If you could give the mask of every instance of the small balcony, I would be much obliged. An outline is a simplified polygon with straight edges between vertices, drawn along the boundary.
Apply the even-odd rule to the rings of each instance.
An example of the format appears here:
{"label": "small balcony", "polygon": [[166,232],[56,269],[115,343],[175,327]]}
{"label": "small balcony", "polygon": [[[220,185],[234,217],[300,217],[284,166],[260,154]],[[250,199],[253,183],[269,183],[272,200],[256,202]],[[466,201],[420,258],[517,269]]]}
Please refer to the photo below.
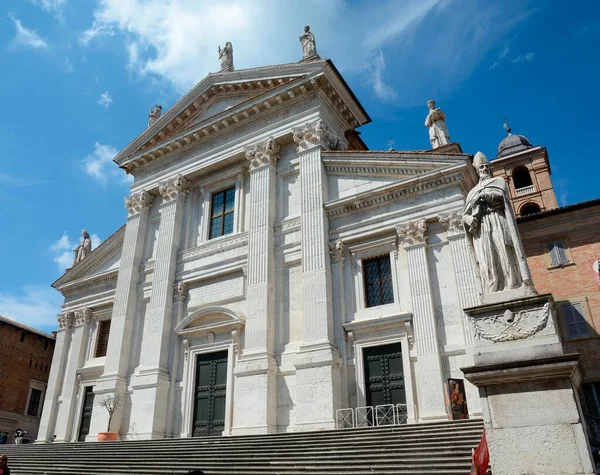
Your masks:
{"label": "small balcony", "polygon": [[527,186],[516,189],[516,195],[517,197],[529,194],[530,193],[534,192],[534,186],[532,185],[528,186]]}

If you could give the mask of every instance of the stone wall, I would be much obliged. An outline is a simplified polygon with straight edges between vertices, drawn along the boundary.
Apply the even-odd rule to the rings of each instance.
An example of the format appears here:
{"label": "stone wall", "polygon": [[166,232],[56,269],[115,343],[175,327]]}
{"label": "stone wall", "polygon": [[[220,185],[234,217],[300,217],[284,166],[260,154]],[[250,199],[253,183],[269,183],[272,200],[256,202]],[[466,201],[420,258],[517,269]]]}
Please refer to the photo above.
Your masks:
{"label": "stone wall", "polygon": [[[579,353],[583,371],[584,382],[600,381],[600,339],[598,335],[600,328],[600,285],[599,276],[592,267],[600,257],[600,243],[598,239],[598,231],[600,224],[600,204],[591,207],[565,212],[546,217],[542,216],[528,219],[519,223],[519,228],[523,241],[534,284],[540,294],[552,293],[559,306],[562,301],[583,302],[591,332],[590,338],[568,339],[560,313],[559,316],[565,353]],[[564,266],[552,268],[545,244],[557,240],[565,242],[572,261]]]}
{"label": "stone wall", "polygon": [[[54,349],[54,339],[28,330],[18,325],[14,325],[0,318],[0,430],[8,431],[11,435],[17,427],[27,430],[34,438],[37,432],[41,410],[40,406],[37,417],[27,416],[27,405],[30,388],[33,383],[36,388],[41,387],[45,388],[47,382]],[[43,403],[43,393],[39,405]]]}

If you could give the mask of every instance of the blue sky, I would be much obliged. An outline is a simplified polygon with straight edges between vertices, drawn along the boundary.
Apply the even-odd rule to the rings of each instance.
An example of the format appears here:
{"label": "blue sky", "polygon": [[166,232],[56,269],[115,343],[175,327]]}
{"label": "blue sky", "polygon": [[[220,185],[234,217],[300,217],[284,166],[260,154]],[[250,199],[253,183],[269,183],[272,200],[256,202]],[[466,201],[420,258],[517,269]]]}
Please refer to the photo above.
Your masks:
{"label": "blue sky", "polygon": [[125,223],[123,199],[128,193],[128,179],[110,160],[145,128],[149,107],[159,102],[166,109],[209,72],[218,70],[217,45],[232,41],[236,69],[300,60],[301,52],[298,38],[305,24],[310,24],[321,56],[331,58],[374,120],[362,129],[363,137],[371,149],[386,149],[391,138],[396,149],[427,149],[430,143],[423,122],[427,112],[426,101],[433,97],[446,113],[451,137],[469,154],[481,150],[492,158],[503,135],[503,116],[508,116],[514,133],[526,135],[532,143],[548,146],[555,188],[561,205],[597,198],[596,178],[600,100],[596,89],[600,72],[600,1],[381,0],[377,2],[333,0],[253,0],[218,2],[195,0],[5,0],[0,3],[0,87],[3,109],[0,119],[0,314],[46,330],[54,329],[62,298],[50,285],[71,261],[82,227],[94,235],[95,245]]}

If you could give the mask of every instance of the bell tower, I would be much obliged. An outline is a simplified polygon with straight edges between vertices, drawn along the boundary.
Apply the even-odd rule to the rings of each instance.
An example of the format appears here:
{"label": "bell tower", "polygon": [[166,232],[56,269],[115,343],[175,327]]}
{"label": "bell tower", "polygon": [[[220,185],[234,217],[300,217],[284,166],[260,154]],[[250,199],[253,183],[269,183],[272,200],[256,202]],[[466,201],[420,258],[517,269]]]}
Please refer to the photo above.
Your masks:
{"label": "bell tower", "polygon": [[490,167],[494,177],[504,177],[507,182],[512,205],[517,217],[556,208],[558,205],[551,180],[551,170],[546,147],[532,146],[528,139],[521,135],[512,134],[511,128],[506,122],[504,125],[507,135],[499,144],[496,158],[491,161]]}

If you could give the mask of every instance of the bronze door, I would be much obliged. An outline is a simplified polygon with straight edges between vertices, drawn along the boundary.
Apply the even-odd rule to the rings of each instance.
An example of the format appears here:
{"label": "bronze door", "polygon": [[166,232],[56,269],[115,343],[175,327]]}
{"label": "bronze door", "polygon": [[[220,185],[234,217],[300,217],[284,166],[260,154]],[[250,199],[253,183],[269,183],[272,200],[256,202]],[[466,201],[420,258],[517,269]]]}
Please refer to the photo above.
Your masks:
{"label": "bronze door", "polygon": [[365,373],[366,393],[366,405],[375,407],[379,405],[394,404],[405,404],[406,400],[404,379],[401,347],[400,343],[381,346],[366,348],[363,351]]}
{"label": "bronze door", "polygon": [[198,355],[196,363],[195,395],[194,408],[193,436],[221,436],[224,429],[225,423],[225,410],[228,351],[223,351],[202,355]]}

